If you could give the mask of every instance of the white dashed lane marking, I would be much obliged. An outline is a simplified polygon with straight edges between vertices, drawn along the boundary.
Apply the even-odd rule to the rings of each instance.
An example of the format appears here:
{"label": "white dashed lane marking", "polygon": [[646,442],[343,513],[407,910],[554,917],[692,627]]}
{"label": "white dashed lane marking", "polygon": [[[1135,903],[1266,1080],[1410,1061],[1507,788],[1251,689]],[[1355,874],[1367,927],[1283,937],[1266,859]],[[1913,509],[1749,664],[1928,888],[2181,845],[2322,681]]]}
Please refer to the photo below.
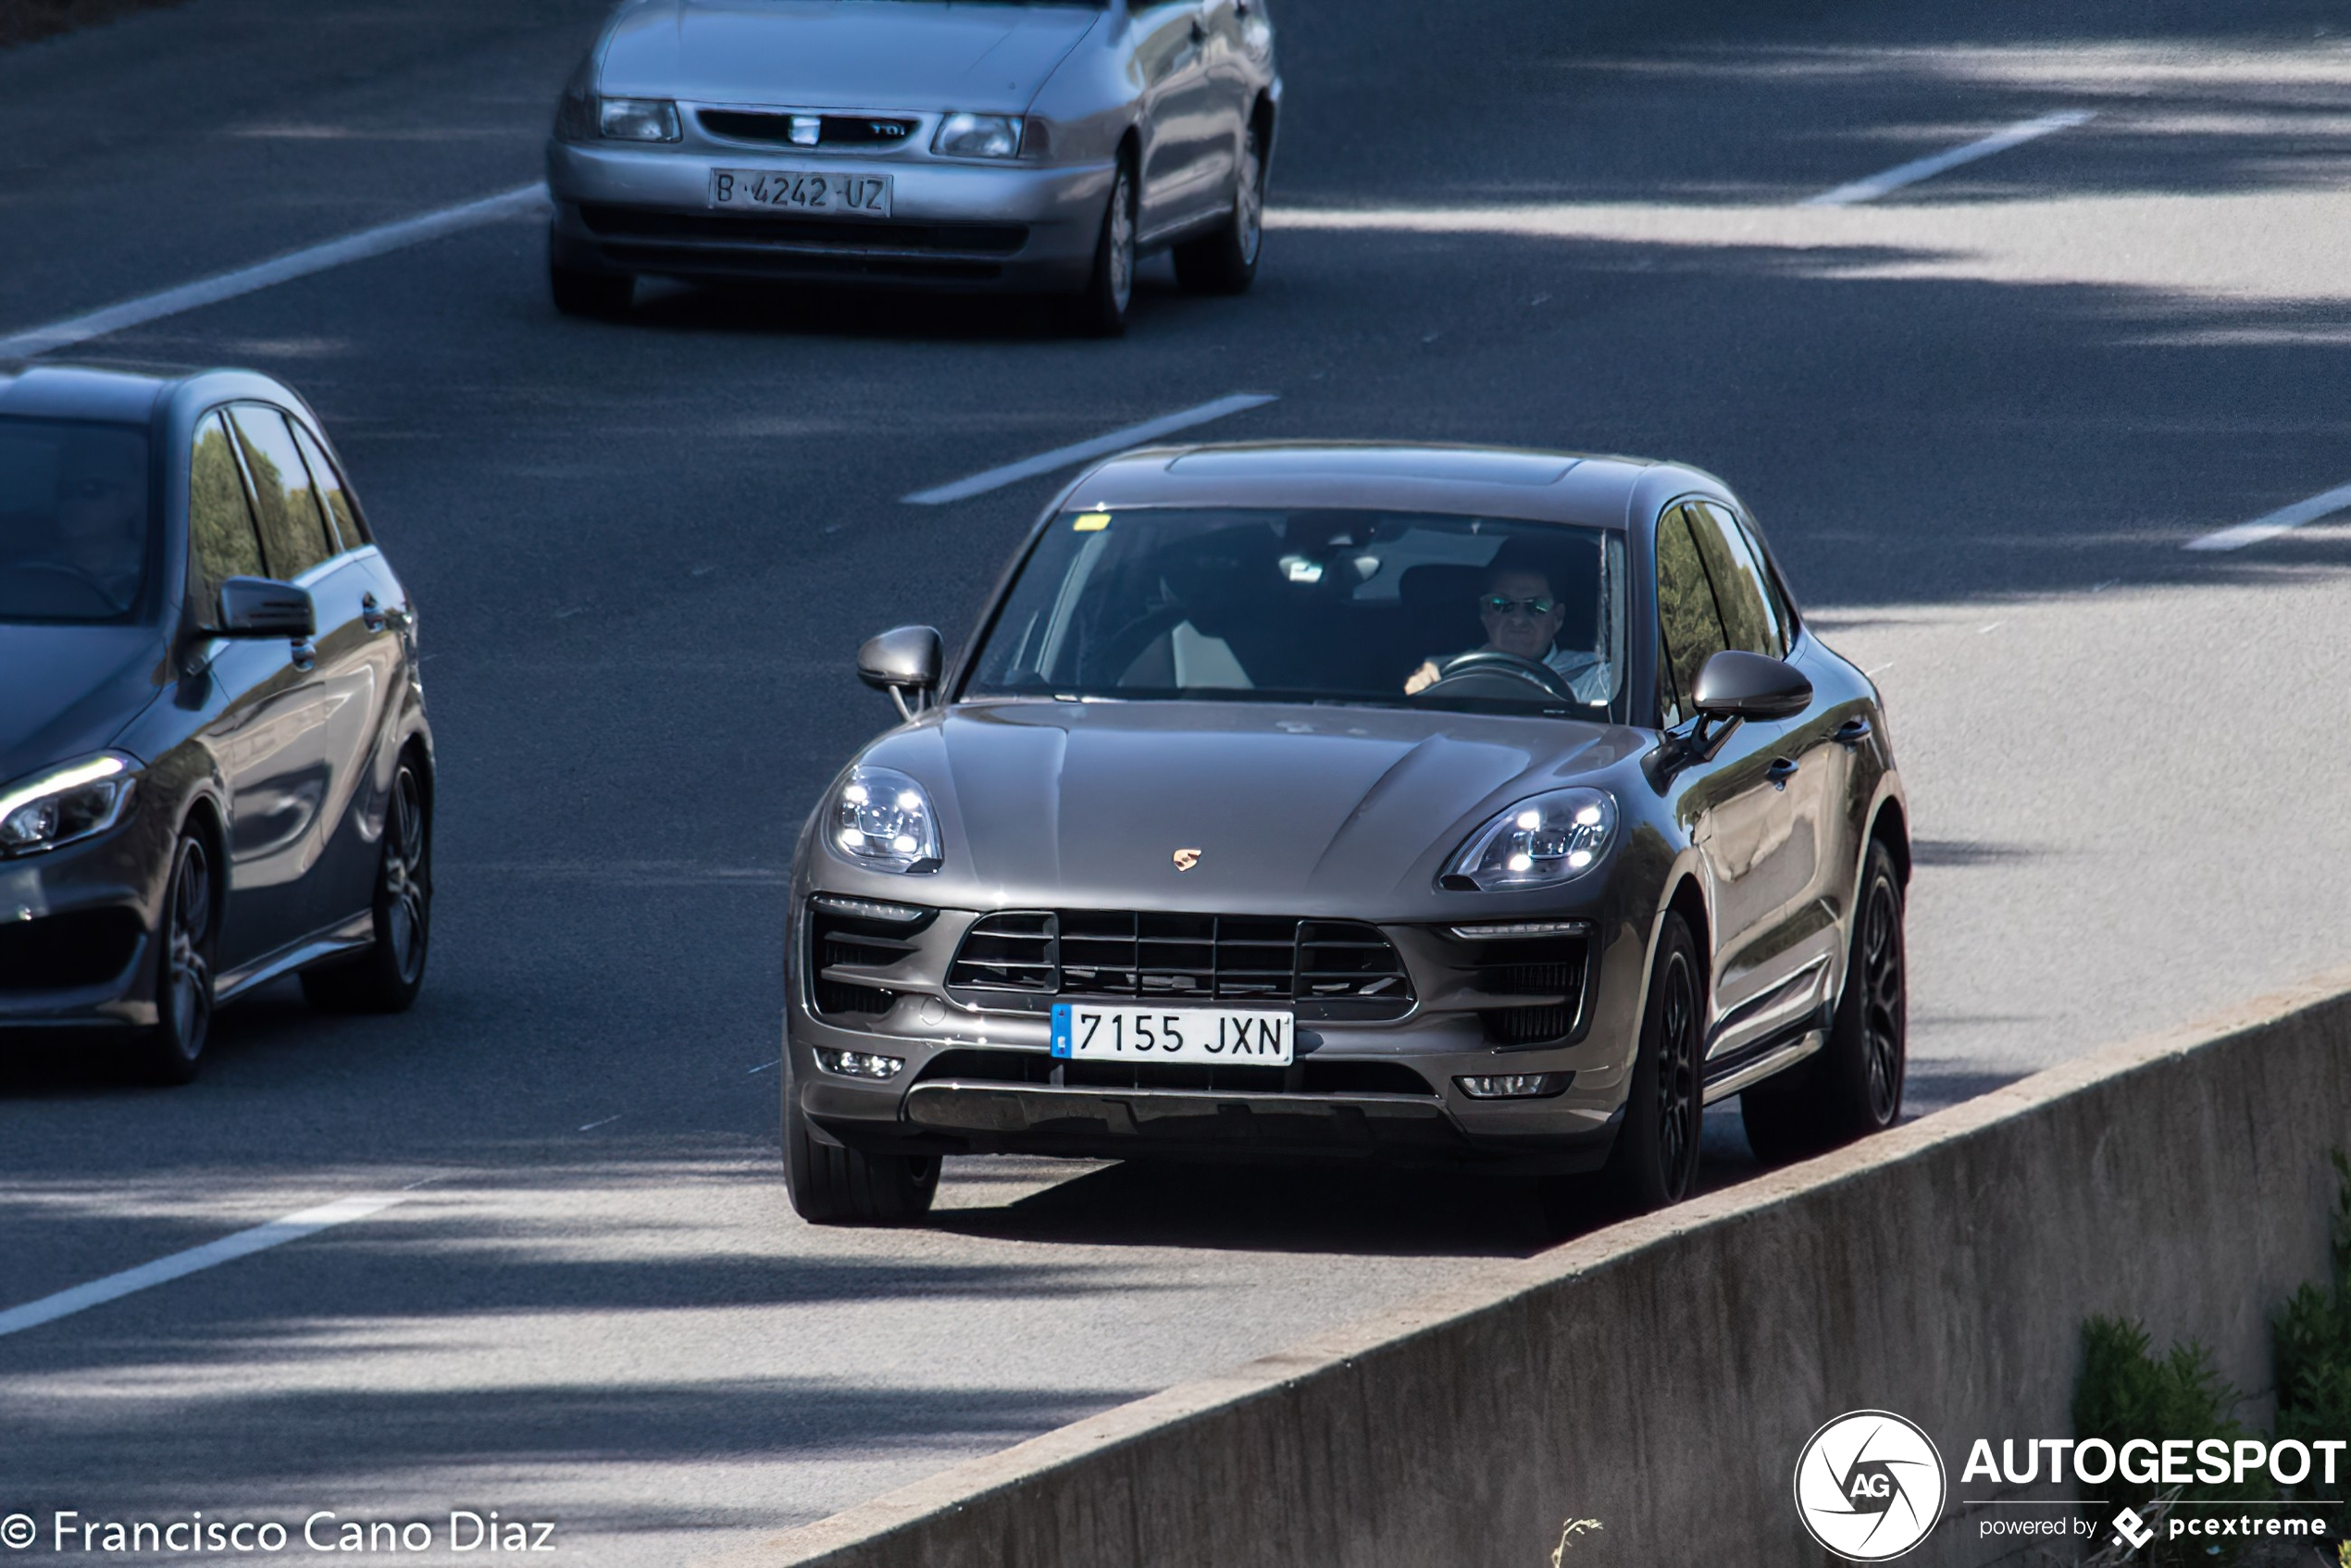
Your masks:
{"label": "white dashed lane marking", "polygon": [[2059,131],[2077,126],[2094,118],[2094,111],[2064,110],[2018,122],[1976,141],[1934,155],[1914,160],[1808,198],[1802,205],[1812,206],[1843,206],[1867,202],[1963,165],[2002,152]]}
{"label": "white dashed lane marking", "polygon": [[944,485],[902,496],[904,504],[937,505],[967,499],[1025,479],[1047,474],[1276,401],[1275,394],[1237,393],[995,468]]}

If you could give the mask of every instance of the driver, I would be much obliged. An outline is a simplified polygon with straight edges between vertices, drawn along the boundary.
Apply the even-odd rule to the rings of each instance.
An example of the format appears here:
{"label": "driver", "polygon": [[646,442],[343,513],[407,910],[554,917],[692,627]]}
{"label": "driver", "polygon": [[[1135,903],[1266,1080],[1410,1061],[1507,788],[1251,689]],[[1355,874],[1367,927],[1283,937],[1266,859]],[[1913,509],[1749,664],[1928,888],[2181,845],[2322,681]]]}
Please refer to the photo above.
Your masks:
{"label": "driver", "polygon": [[[1605,678],[1598,658],[1590,652],[1554,649],[1554,643],[1565,618],[1565,609],[1548,571],[1536,564],[1513,559],[1508,551],[1498,556],[1475,604],[1487,638],[1480,652],[1499,652],[1550,667],[1586,702],[1605,701],[1607,692],[1588,691]],[[1416,694],[1440,678],[1443,665],[1458,654],[1426,659],[1407,678],[1404,689],[1407,695]]]}
{"label": "driver", "polygon": [[55,515],[56,541],[51,558],[80,576],[107,596],[117,609],[127,608],[137,590],[144,564],[147,495],[143,444],[136,435],[109,431],[77,431],[66,445]]}

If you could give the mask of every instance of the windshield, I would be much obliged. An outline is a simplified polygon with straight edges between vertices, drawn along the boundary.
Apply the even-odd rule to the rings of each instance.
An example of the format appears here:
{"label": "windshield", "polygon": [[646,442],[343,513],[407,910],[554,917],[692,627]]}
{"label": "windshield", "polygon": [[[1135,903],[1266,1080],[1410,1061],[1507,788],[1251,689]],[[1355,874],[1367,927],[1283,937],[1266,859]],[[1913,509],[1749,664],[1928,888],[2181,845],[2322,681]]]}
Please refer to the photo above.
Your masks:
{"label": "windshield", "polygon": [[1622,535],[1547,523],[1397,512],[1145,509],[1063,514],[1047,528],[1020,570],[979,651],[962,696],[1367,703],[1624,718],[1624,546]]}
{"label": "windshield", "polygon": [[138,607],[148,564],[152,510],[146,433],[138,426],[0,417],[0,621],[99,622],[127,618]]}

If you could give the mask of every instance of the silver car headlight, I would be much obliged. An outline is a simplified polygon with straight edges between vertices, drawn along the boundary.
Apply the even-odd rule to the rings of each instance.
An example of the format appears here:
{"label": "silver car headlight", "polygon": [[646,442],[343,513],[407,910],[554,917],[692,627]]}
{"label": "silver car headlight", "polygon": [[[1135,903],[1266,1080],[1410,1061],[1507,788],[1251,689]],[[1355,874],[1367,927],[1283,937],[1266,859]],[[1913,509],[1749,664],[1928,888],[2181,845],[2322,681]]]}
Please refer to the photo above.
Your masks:
{"label": "silver car headlight", "polygon": [[827,839],[833,850],[850,863],[876,870],[901,873],[936,872],[942,862],[936,811],[922,785],[902,773],[888,768],[861,766],[853,769],[833,800]]}
{"label": "silver car headlight", "polygon": [[0,790],[0,855],[19,855],[45,851],[101,833],[119,820],[134,790],[137,763],[121,753],[106,753],[52,768]]}
{"label": "silver car headlight", "polygon": [[1557,886],[1584,874],[1601,859],[1612,841],[1619,818],[1615,803],[1608,792],[1594,788],[1574,787],[1544,793],[1515,803],[1487,822],[1465,842],[1438,880],[1438,887],[1450,890],[1500,891]]}
{"label": "silver car headlight", "polygon": [[680,124],[676,105],[671,101],[619,97],[603,97],[596,100],[598,132],[606,139],[643,142],[676,142],[681,140]]}
{"label": "silver car headlight", "polygon": [[1001,158],[1015,158],[1021,151],[1023,117],[955,112],[945,115],[934,138],[932,151],[942,156]]}

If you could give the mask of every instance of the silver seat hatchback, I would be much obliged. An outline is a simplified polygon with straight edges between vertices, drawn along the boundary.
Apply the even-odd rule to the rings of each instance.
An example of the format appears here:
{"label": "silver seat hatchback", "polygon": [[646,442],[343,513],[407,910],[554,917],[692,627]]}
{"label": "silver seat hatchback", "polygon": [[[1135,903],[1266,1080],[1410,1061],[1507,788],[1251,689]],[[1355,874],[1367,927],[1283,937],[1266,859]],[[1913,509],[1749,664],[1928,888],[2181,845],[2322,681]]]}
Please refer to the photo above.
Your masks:
{"label": "silver seat hatchback", "polygon": [[791,280],[1063,294],[1077,329],[1107,335],[1125,330],[1138,256],[1171,248],[1183,284],[1200,292],[1239,292],[1250,284],[1261,250],[1263,205],[1282,93],[1264,0],[631,0],[615,11],[563,94],[549,148],[549,186],[556,205],[549,259],[554,303],[569,314],[615,315],[628,308],[636,277]]}

